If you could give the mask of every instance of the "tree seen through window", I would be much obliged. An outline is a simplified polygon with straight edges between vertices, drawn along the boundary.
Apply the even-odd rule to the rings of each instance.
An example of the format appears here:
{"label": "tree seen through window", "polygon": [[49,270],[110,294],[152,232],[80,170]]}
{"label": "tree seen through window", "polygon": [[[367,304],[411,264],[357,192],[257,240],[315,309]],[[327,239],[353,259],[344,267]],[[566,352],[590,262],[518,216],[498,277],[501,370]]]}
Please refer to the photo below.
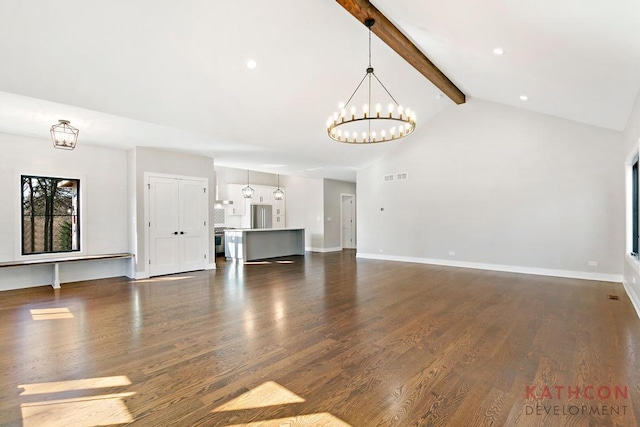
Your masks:
{"label": "tree seen through window", "polygon": [[22,255],[44,253],[80,251],[79,238],[80,231],[79,222],[79,180],[51,177],[27,176],[21,176],[22,193]]}

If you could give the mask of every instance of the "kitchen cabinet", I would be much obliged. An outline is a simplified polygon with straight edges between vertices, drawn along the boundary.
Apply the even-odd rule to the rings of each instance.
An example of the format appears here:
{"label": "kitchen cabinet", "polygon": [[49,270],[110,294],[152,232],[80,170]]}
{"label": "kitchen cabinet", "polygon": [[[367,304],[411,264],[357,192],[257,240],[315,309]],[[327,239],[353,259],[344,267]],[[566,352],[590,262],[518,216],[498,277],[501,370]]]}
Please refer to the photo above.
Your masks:
{"label": "kitchen cabinet", "polygon": [[285,228],[285,216],[283,215],[274,215],[273,218],[272,224],[272,228],[277,229],[281,229]]}
{"label": "kitchen cabinet", "polygon": [[272,192],[275,191],[275,187],[272,191],[272,187],[260,186],[256,185],[251,187],[255,190],[254,194],[252,198],[252,204],[273,204],[273,196]]}
{"label": "kitchen cabinet", "polygon": [[248,213],[246,209],[246,200],[242,194],[242,190],[247,184],[228,184],[227,188],[228,194],[228,199],[234,203],[227,205],[227,215],[237,215],[242,216]]}
{"label": "kitchen cabinet", "polygon": [[281,200],[274,200],[273,203],[273,212],[274,216],[284,216],[285,214],[285,200],[284,198]]}
{"label": "kitchen cabinet", "polygon": [[[243,227],[250,225],[250,208],[251,204],[271,205],[273,218],[272,223],[272,228],[285,228],[285,199],[279,200],[274,200],[273,193],[278,187],[255,185],[250,185],[254,190],[253,198],[245,199],[242,194],[242,190],[247,184],[230,184],[227,186],[228,192],[228,199],[234,202],[227,206],[227,215],[245,217],[242,221]],[[286,199],[286,190],[281,187],[285,194]]]}

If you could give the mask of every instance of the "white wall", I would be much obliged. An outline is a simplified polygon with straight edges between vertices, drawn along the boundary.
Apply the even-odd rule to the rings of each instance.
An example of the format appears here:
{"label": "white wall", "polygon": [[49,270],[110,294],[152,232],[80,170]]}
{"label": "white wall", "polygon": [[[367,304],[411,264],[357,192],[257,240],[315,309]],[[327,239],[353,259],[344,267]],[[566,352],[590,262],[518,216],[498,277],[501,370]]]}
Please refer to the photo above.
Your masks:
{"label": "white wall", "polygon": [[139,278],[148,277],[147,263],[147,256],[145,252],[145,240],[148,229],[145,225],[144,211],[145,195],[145,173],[155,173],[207,178],[209,183],[209,219],[208,223],[209,233],[209,245],[207,258],[212,266],[214,262],[213,214],[215,194],[213,190],[215,179],[213,158],[141,147],[137,147],[134,153],[129,154],[128,160],[135,163],[135,176],[130,178],[135,181],[135,192],[136,208],[129,211],[135,215],[129,219],[136,222],[132,227],[135,231],[135,245],[130,250],[136,254],[135,277]]}
{"label": "white wall", "polygon": [[[83,241],[82,254],[101,254],[128,252],[127,205],[127,155],[125,151],[84,145],[80,140],[75,150],[70,151],[54,149],[49,140],[0,134],[0,145],[2,152],[0,159],[0,262],[17,260],[21,257],[20,236],[20,174],[39,174],[46,176],[81,177],[81,191],[85,196],[81,211],[82,222],[81,234]],[[62,282],[126,275],[129,270],[130,260],[112,260],[87,263],[68,263],[60,266],[60,278]],[[0,290],[4,290],[52,284],[52,266],[37,266],[39,267],[0,268]]]}
{"label": "white wall", "polygon": [[[218,183],[218,199],[229,199],[227,188],[227,184],[241,184],[246,185],[247,181],[247,170],[219,166],[215,166],[216,179]],[[249,171],[249,181],[251,185],[277,186],[277,175],[275,174],[253,171]]]}
{"label": "white wall", "polygon": [[281,179],[281,183],[286,189],[285,202],[286,200],[286,226],[293,228],[300,227],[305,228],[305,249],[312,251],[323,251],[324,247],[324,232],[323,221],[324,217],[323,204],[323,180],[298,177],[284,176]]}
{"label": "white wall", "polygon": [[[629,118],[625,129],[623,133],[623,146],[622,159],[620,163],[621,169],[625,161],[632,152],[637,153],[640,142],[640,92],[636,99],[633,110]],[[624,281],[625,287],[629,296],[632,300],[637,311],[640,317],[640,263],[625,254],[624,259]],[[627,209],[631,210],[630,203]],[[626,232],[631,233],[630,229]]]}
{"label": "white wall", "polygon": [[[445,110],[401,143],[392,155],[357,174],[358,255],[542,274],[620,280],[623,269],[622,258],[624,247],[624,174],[620,167],[621,133],[488,102],[472,99],[466,104]],[[383,174],[409,172],[408,181],[383,183]],[[589,266],[588,261],[596,261],[598,266]]]}

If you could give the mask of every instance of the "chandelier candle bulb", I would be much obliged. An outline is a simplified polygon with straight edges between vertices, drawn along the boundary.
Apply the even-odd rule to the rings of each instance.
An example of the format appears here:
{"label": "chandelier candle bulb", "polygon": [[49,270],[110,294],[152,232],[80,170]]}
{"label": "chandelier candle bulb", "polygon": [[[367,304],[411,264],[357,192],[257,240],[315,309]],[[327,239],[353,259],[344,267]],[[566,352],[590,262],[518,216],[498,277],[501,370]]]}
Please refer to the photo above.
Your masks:
{"label": "chandelier candle bulb", "polygon": [[354,120],[355,118],[356,110],[355,106],[352,106],[351,109],[351,120]]}

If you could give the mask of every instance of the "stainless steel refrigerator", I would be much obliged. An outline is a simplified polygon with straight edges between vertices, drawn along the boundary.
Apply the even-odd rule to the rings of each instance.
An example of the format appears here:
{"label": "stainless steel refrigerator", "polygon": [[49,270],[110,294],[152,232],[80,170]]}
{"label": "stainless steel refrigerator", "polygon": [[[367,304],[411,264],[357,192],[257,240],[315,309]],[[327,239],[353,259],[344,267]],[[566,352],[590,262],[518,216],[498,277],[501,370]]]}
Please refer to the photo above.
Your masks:
{"label": "stainless steel refrigerator", "polygon": [[262,228],[272,228],[272,205],[251,205],[251,228],[257,229]]}

